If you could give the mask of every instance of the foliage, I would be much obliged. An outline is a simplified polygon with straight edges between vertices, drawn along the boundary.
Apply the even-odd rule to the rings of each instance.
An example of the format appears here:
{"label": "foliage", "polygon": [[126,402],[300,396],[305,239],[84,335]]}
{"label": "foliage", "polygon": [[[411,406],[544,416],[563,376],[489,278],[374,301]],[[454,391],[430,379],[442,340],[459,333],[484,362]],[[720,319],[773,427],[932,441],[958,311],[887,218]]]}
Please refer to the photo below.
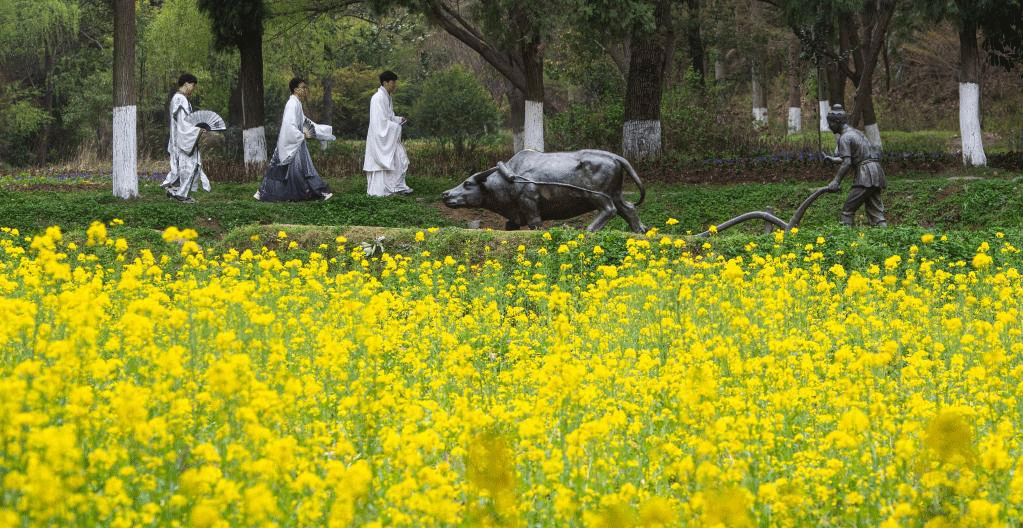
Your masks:
{"label": "foliage", "polygon": [[467,141],[471,149],[484,136],[494,133],[498,127],[499,117],[498,110],[491,97],[472,75],[460,67],[456,66],[431,74],[417,88],[410,116],[412,131],[416,134],[439,139],[443,142],[452,141],[457,154],[464,150]]}
{"label": "foliage", "polygon": [[401,254],[386,236],[370,252],[337,227],[324,227],[318,240],[306,228],[280,225],[249,234],[243,248],[210,248],[190,229],[142,230],[116,219],[71,234],[53,225],[35,236],[0,228],[0,282],[6,290],[0,329],[0,385],[5,395],[0,432],[5,491],[0,498],[3,525],[418,525],[638,526],[1005,525],[1020,517],[1020,372],[1021,253],[1007,236],[972,237],[967,259],[946,259],[939,253],[945,237],[902,234],[900,249],[846,265],[829,260],[866,245],[802,232],[779,235],[730,259],[708,247],[654,233],[607,246],[616,256],[571,230],[546,232],[486,241],[479,260],[433,253],[448,233],[430,228],[408,233]]}

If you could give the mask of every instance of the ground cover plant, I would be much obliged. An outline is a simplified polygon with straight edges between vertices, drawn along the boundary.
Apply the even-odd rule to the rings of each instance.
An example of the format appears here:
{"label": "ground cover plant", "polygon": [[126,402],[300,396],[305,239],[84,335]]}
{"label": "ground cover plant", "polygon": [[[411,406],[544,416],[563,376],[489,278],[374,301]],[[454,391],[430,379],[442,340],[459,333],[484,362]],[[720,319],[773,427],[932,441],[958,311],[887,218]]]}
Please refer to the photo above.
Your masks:
{"label": "ground cover plant", "polygon": [[1022,513],[1019,393],[1022,223],[1018,171],[998,169],[896,171],[885,196],[893,227],[844,229],[834,219],[843,195],[824,195],[794,232],[768,232],[756,221],[702,239],[691,235],[740,213],[769,206],[785,218],[834,168],[808,160],[800,177],[756,184],[675,184],[653,177],[640,216],[654,228],[643,236],[612,229],[588,235],[575,228],[586,220],[538,232],[465,229],[467,219],[499,226],[490,217],[453,214],[438,204],[438,193],[463,178],[456,159],[412,180],[417,196],[386,199],[365,197],[362,179],[325,169],[336,196],[326,203],[264,204],[251,200],[252,182],[219,182],[187,207],[165,198],[155,176],[143,177],[138,201],[113,199],[103,174],[6,173],[0,181],[0,391],[0,525],[181,526],[280,525],[284,526],[413,525],[601,526],[1008,525]]}
{"label": "ground cover plant", "polygon": [[[7,227],[0,232],[0,395],[0,461],[4,469],[0,516],[4,525],[189,526],[505,525],[602,526],[1006,525],[1021,514],[1019,422],[1021,263],[1017,232],[948,233],[889,229],[894,250],[877,259],[871,251],[882,230],[795,233],[701,239],[664,235],[656,229],[643,238],[608,232],[589,237],[572,229],[501,234],[474,251],[451,251],[454,228],[412,230],[399,247],[390,238],[371,244],[314,237],[315,228],[252,225],[237,247],[203,248],[193,230],[168,227],[139,247],[126,242],[139,230],[116,219],[67,236],[55,226],[32,236]],[[948,258],[968,246],[969,259]]]}

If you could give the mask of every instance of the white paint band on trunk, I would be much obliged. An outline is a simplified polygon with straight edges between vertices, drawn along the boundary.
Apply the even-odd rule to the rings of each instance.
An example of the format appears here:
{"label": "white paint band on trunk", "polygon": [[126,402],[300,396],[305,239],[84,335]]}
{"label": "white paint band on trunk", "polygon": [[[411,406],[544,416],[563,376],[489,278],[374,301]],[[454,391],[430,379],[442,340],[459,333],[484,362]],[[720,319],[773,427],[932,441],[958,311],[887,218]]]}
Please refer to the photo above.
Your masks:
{"label": "white paint band on trunk", "polygon": [[112,152],[112,167],[113,195],[123,198],[133,198],[138,196],[137,155],[137,109],[135,105],[113,107]]}
{"label": "white paint band on trunk", "polygon": [[828,126],[827,119],[827,114],[831,111],[830,102],[825,100],[818,101],[820,119],[819,126],[819,130],[823,132],[830,130]]}
{"label": "white paint band on trunk", "polygon": [[624,157],[628,159],[645,159],[658,157],[661,153],[662,129],[660,120],[632,120],[623,123],[622,134],[622,148]]}
{"label": "white paint band on trunk", "polygon": [[523,150],[524,146],[524,135],[523,131],[519,130],[513,132],[512,136],[513,142],[513,148],[515,152]]}
{"label": "white paint band on trunk", "polygon": [[789,107],[788,112],[788,132],[790,135],[800,133],[802,128],[802,112],[800,107]]}
{"label": "white paint band on trunk", "polygon": [[243,130],[243,142],[244,160],[245,164],[262,163],[266,163],[267,159],[265,133],[264,127],[261,126]]}
{"label": "white paint band on trunk", "polygon": [[959,121],[962,148],[963,162],[965,166],[986,166],[986,155],[984,151],[982,131],[980,123],[980,89],[978,83],[959,83],[960,106]]}
{"label": "white paint band on trunk", "polygon": [[880,134],[879,127],[875,122],[874,124],[866,125],[864,128],[864,134],[872,146],[873,145],[878,146],[882,145],[881,135]]}
{"label": "white paint band on trunk", "polygon": [[543,103],[539,101],[525,100],[525,115],[523,135],[524,149],[534,150],[540,152],[544,152],[544,126]]}
{"label": "white paint band on trunk", "polygon": [[768,124],[768,109],[765,107],[754,107],[752,110],[753,119],[756,126],[760,127]]}

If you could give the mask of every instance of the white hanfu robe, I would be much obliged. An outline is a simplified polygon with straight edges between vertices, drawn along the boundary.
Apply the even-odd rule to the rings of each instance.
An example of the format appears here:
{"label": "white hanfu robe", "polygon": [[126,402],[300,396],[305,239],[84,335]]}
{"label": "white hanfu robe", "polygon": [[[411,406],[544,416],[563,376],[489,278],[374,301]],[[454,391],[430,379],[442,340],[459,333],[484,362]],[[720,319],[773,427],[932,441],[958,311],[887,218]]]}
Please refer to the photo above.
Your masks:
{"label": "white hanfu robe", "polygon": [[405,174],[409,165],[407,154],[401,140],[403,118],[394,115],[391,96],[382,85],[371,98],[370,119],[365,151],[364,170],[367,175],[367,194],[373,196],[384,196],[409,193],[413,190],[405,183]]}
{"label": "white hanfu robe", "polygon": [[187,198],[189,193],[197,189],[201,185],[207,193],[211,189],[209,180],[203,170],[199,149],[198,140],[202,129],[185,121],[184,117],[192,113],[191,106],[184,94],[177,92],[172,98],[169,106],[170,122],[170,131],[167,149],[170,157],[170,169],[162,185],[171,194],[181,199]]}
{"label": "white hanfu robe", "polygon": [[313,138],[323,141],[332,141],[336,139],[333,135],[331,126],[316,124],[306,117],[300,99],[292,94],[285,105],[276,148],[255,198],[269,202],[300,201],[330,198],[332,194],[313,164],[308,148],[304,130],[311,130]]}

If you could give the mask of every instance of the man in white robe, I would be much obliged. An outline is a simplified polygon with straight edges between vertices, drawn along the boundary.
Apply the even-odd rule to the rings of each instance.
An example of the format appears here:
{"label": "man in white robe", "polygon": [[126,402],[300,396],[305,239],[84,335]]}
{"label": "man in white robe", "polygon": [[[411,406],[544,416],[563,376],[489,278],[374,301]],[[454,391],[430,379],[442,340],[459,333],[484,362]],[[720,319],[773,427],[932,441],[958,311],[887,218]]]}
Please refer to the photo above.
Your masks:
{"label": "man in white robe", "polygon": [[170,125],[169,139],[167,148],[170,156],[170,169],[162,185],[166,190],[168,197],[187,203],[195,202],[188,194],[201,186],[207,193],[211,189],[209,181],[202,167],[199,145],[199,138],[203,129],[187,122],[184,118],[193,112],[187,96],[194,92],[197,82],[195,75],[187,73],[180,76],[178,82],[179,89],[173,96],[169,105]]}
{"label": "man in white robe", "polygon": [[315,123],[305,116],[302,103],[308,97],[308,88],[304,79],[295,76],[289,83],[290,96],[284,109],[276,148],[258,191],[254,194],[254,198],[262,201],[273,202],[317,200],[327,200],[333,195],[313,164],[307,144],[307,139],[317,139],[323,141],[333,141],[332,126]]}
{"label": "man in white robe", "polygon": [[394,114],[391,95],[397,86],[397,75],[390,71],[384,71],[379,77],[381,86],[371,99],[369,125],[366,144],[364,166],[367,176],[367,194],[373,196],[387,196],[397,194],[410,194],[414,191],[405,183],[405,176],[409,163],[406,151],[401,141],[402,127],[406,120]]}

